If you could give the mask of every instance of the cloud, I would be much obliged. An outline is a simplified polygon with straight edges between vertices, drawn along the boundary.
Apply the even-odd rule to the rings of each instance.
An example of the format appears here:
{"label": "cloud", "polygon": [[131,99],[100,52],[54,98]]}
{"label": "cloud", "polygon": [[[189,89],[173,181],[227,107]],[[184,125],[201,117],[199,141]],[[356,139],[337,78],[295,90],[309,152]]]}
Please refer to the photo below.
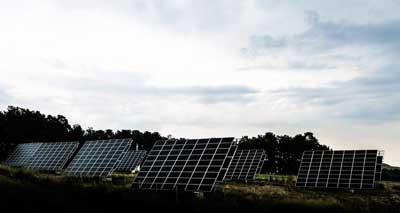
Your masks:
{"label": "cloud", "polygon": [[301,70],[299,71],[308,70],[318,70],[318,71],[334,69],[336,68],[336,66],[328,63],[317,62],[307,61],[293,60],[295,61],[288,61],[283,64],[276,63],[270,62],[263,62],[263,63],[259,65],[249,66],[240,67],[235,69],[237,71],[243,71],[262,70],[280,69],[283,70]]}
{"label": "cloud", "polygon": [[10,97],[9,95],[4,88],[0,85],[0,104],[6,104]]}
{"label": "cloud", "polygon": [[309,45],[314,46],[315,43],[322,48],[337,48],[343,46],[361,46],[366,45],[370,47],[378,47],[388,49],[397,49],[400,45],[400,40],[397,38],[400,33],[400,20],[389,20],[378,23],[364,24],[355,24],[345,21],[340,22],[324,21],[320,21],[319,16],[314,13],[309,14],[310,20],[311,28],[304,33],[298,36],[302,46]]}
{"label": "cloud", "polygon": [[172,28],[184,32],[189,32],[195,30],[219,31],[229,25],[235,23],[231,20],[239,16],[243,8],[241,2],[234,4],[228,1],[216,1],[210,0],[198,1],[188,0],[184,1],[178,0],[174,0],[166,2],[155,0],[134,0],[132,1],[122,0],[110,2],[106,1],[83,1],[85,2],[72,0],[67,2],[63,1],[57,2],[57,7],[70,12],[73,11],[83,11],[92,10],[95,3],[95,9],[108,13],[111,11],[116,11],[129,17],[135,18],[139,18],[150,25],[155,25],[166,28]]}
{"label": "cloud", "polygon": [[151,79],[134,73],[116,73],[106,72],[98,80],[91,78],[83,81],[75,88],[81,92],[88,91],[97,93],[101,91],[105,94],[113,95],[118,94],[121,96],[132,97],[136,96],[149,98],[150,97],[165,99],[175,98],[183,98],[187,100],[191,100],[203,104],[232,103],[239,103],[246,104],[255,100],[255,97],[260,91],[252,87],[240,85],[228,85],[184,86],[163,86],[151,84]]}
{"label": "cloud", "polygon": [[295,70],[320,70],[333,69],[336,67],[332,65],[319,62],[315,62],[297,61],[291,61],[289,62],[288,63],[288,69]]}
{"label": "cloud", "polygon": [[397,92],[400,91],[400,64],[393,64],[382,68],[375,72],[342,82],[336,82],[322,87],[308,88],[304,87],[285,89],[274,91],[277,94],[304,105],[312,105],[324,107],[331,112],[332,117],[365,121],[365,120],[377,122],[397,121],[400,117],[400,94]]}
{"label": "cloud", "polygon": [[[213,85],[209,84],[195,85],[189,85],[181,84],[173,86],[153,84],[151,77],[143,73],[131,71],[117,71],[105,70],[98,67],[89,68],[89,70],[84,70],[81,65],[77,69],[82,71],[78,74],[74,76],[73,65],[68,65],[63,61],[59,59],[49,61],[63,64],[62,69],[66,72],[55,72],[47,73],[46,78],[35,79],[45,85],[47,81],[56,83],[50,86],[57,91],[62,92],[68,91],[69,93],[84,94],[87,96],[92,96],[113,97],[117,95],[120,97],[131,98],[135,97],[140,98],[152,98],[168,100],[184,99],[202,104],[234,103],[247,104],[256,100],[256,95],[261,93],[261,91],[253,87],[237,84]],[[72,68],[72,70],[64,70],[64,67]],[[45,62],[54,68],[54,64]],[[95,75],[92,74],[94,68]]]}
{"label": "cloud", "polygon": [[254,47],[261,48],[281,48],[286,47],[287,43],[286,39],[284,38],[274,38],[268,35],[263,35],[261,36],[251,36],[250,40],[250,44]]}
{"label": "cloud", "polygon": [[253,35],[250,39],[248,48],[244,48],[243,52],[257,55],[257,54],[261,55],[275,49],[295,48],[300,51],[308,51],[310,54],[313,53],[319,54],[327,51],[345,47],[359,47],[378,48],[381,50],[387,50],[396,51],[400,46],[400,39],[397,38],[400,33],[400,19],[386,20],[376,23],[353,23],[345,20],[339,21],[322,21],[319,14],[315,11],[306,11],[306,21],[310,26],[308,29],[301,33],[285,37],[273,37],[269,35]]}
{"label": "cloud", "polygon": [[154,93],[162,96],[163,95],[167,95],[191,97],[195,98],[201,102],[211,104],[216,103],[227,102],[227,103],[231,102],[242,103],[246,104],[254,101],[254,95],[261,92],[253,88],[247,86],[233,85],[227,85],[225,86],[189,86],[185,87],[165,88],[154,88],[154,90],[158,92]]}
{"label": "cloud", "polygon": [[57,70],[63,69],[67,69],[68,67],[69,66],[65,63],[66,62],[58,58],[52,59],[47,58],[43,58],[42,61],[47,64],[51,66],[53,68]]}
{"label": "cloud", "polygon": [[[396,37],[399,33],[399,7],[385,0],[378,3],[360,0],[352,1],[339,0],[321,3],[317,0],[311,0],[306,2],[253,0],[236,2],[221,0],[194,1],[124,0],[107,1],[101,0],[82,0],[56,1],[28,1],[23,4],[9,1],[0,8],[1,37],[0,42],[0,71],[3,75],[0,79],[0,102],[38,110],[51,114],[62,114],[68,117],[72,123],[80,123],[85,127],[121,129],[130,128],[155,131],[180,137],[195,137],[256,135],[268,130],[282,134],[295,134],[306,131],[314,131],[324,144],[327,139],[341,149],[345,146],[336,131],[346,131],[351,139],[358,138],[358,133],[371,132],[372,123],[378,133],[387,134],[385,143],[388,148],[393,144],[390,139],[400,137],[394,122],[398,115],[397,69],[399,43]],[[356,134],[348,126],[357,126]],[[376,146],[376,141],[368,137],[371,144]]]}

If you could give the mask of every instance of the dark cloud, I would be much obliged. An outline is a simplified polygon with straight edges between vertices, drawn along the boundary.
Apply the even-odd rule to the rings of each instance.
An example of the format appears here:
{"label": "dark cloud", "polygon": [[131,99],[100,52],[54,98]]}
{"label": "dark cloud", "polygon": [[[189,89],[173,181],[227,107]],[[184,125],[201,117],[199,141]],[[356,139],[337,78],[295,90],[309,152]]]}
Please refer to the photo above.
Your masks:
{"label": "dark cloud", "polygon": [[164,95],[171,96],[169,95],[176,96],[182,96],[191,97],[196,99],[204,103],[209,103],[234,102],[240,102],[244,103],[251,102],[253,99],[255,94],[259,93],[259,91],[253,88],[245,86],[231,85],[225,86],[209,86],[211,87],[203,86],[180,87],[170,88],[156,88],[157,94],[162,96]]}
{"label": "dark cloud", "polygon": [[356,24],[344,21],[340,22],[325,21],[320,21],[318,14],[313,13],[309,13],[308,18],[311,28],[302,34],[297,36],[297,39],[300,40],[300,43],[304,42],[304,45],[311,45],[316,42],[324,48],[329,47],[331,48],[340,47],[344,45],[354,45],[383,46],[387,48],[396,47],[400,47],[400,41],[398,37],[400,33],[400,20],[389,20],[381,23],[361,24]]}
{"label": "dark cloud", "polygon": [[249,46],[246,48],[242,48],[241,51],[243,55],[252,57],[271,53],[270,51],[274,51],[287,47],[288,43],[288,41],[284,38],[273,38],[272,36],[268,35],[254,35],[250,37],[250,39]]}
{"label": "dark cloud", "polygon": [[291,36],[275,38],[269,35],[255,35],[251,37],[249,47],[243,49],[243,53],[254,54],[265,54],[274,49],[281,48],[295,48],[301,51],[317,51],[317,53],[337,48],[349,46],[355,46],[377,48],[381,50],[397,52],[397,51],[400,46],[400,40],[398,36],[400,35],[400,20],[388,20],[377,23],[370,23],[360,24],[347,21],[321,21],[319,14],[314,11],[307,11],[306,21],[311,25],[308,29],[302,33]]}
{"label": "dark cloud", "polygon": [[[251,37],[249,46],[242,51],[246,54],[254,57],[268,55],[274,57],[282,52],[285,57],[288,51],[293,53],[295,60],[289,58],[285,68],[291,70],[325,70],[337,67],[337,62],[341,63],[344,59],[352,64],[356,64],[362,71],[358,77],[348,81],[332,83],[324,86],[314,88],[298,87],[273,92],[281,97],[285,97],[297,103],[322,107],[329,111],[329,116],[367,121],[397,121],[400,117],[400,83],[400,64],[392,63],[399,57],[400,39],[400,19],[394,19],[371,23],[356,23],[348,21],[330,21],[322,20],[318,13],[314,11],[307,11],[306,16],[306,21],[311,26],[300,34],[276,38],[269,35],[257,35]],[[369,60],[375,60],[370,63],[379,62],[381,68],[372,73]],[[337,53],[342,54],[341,58],[336,57]],[[360,56],[358,49],[363,50]]]}
{"label": "dark cloud", "polygon": [[250,38],[250,42],[252,46],[256,47],[267,48],[281,48],[286,46],[287,44],[287,42],[285,38],[274,38],[268,35],[264,35],[258,36],[255,35]]}
{"label": "dark cloud", "polygon": [[173,93],[175,93],[187,95],[211,95],[215,94],[222,95],[243,95],[257,93],[258,91],[252,88],[244,86],[212,86],[208,87],[204,86],[193,86],[191,87],[180,87],[172,89],[166,89],[166,91]]}
{"label": "dark cloud", "polygon": [[108,72],[104,71],[98,73],[97,78],[93,78],[89,77],[76,79],[72,85],[69,80],[63,84],[70,89],[78,91],[81,93],[94,94],[98,94],[114,96],[115,95],[131,97],[133,96],[140,97],[144,96],[149,97],[161,98],[180,97],[208,104],[223,103],[247,103],[255,100],[254,96],[260,92],[256,89],[251,87],[240,85],[203,86],[160,86],[150,84],[151,79],[146,76],[139,75],[135,73],[125,72]]}
{"label": "dark cloud", "polygon": [[395,64],[385,67],[376,72],[347,81],[343,82],[337,82],[325,87],[313,88],[292,88],[273,92],[279,95],[303,104],[322,106],[332,110],[332,115],[352,119],[362,120],[385,121],[391,120],[395,121],[400,118],[400,93],[397,91],[400,91],[400,64]]}
{"label": "dark cloud", "polygon": [[288,69],[299,70],[318,70],[331,69],[335,68],[335,66],[328,64],[321,63],[317,62],[296,61],[292,61],[288,63]]}

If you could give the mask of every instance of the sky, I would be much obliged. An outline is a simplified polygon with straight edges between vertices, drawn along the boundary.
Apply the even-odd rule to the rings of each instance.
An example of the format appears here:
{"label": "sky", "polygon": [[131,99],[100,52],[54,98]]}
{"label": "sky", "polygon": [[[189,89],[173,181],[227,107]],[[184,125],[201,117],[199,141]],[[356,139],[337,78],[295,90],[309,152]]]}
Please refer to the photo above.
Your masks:
{"label": "sky", "polygon": [[225,136],[255,136],[267,132],[292,135],[312,131],[320,142],[334,149],[385,149],[385,163],[400,165],[400,15],[400,0],[345,0],[329,1],[245,0],[241,1],[209,0],[196,1],[168,0],[82,0],[56,1],[42,0],[0,1],[0,109],[5,110],[10,105],[23,107],[49,114],[66,116],[71,123],[98,129],[135,129],[159,132],[163,135],[191,138]]}

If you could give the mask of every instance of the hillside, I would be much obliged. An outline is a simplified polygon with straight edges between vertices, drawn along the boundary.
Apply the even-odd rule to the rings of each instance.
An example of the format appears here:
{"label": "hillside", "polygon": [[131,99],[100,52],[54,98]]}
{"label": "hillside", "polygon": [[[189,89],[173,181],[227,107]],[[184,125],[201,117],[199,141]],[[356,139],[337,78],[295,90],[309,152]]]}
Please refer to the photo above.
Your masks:
{"label": "hillside", "polygon": [[392,166],[388,164],[383,163],[383,169],[394,170],[400,170],[400,167],[396,166]]}
{"label": "hillside", "polygon": [[298,189],[294,187],[295,177],[260,175],[255,182],[243,183],[229,183],[219,186],[214,193],[197,194],[166,192],[148,192],[134,191],[129,187],[134,176],[121,174],[114,176],[112,180],[88,180],[73,178],[66,178],[54,175],[46,175],[0,166],[0,191],[2,203],[0,210],[4,212],[16,211],[37,212],[61,212],[84,211],[88,210],[97,212],[122,211],[129,209],[139,209],[184,212],[209,212],[224,209],[224,211],[269,211],[294,210],[298,212],[314,212],[318,211],[333,212],[400,212],[400,183],[384,182],[379,184],[379,189],[372,191],[357,191],[353,193],[342,191],[310,190]]}

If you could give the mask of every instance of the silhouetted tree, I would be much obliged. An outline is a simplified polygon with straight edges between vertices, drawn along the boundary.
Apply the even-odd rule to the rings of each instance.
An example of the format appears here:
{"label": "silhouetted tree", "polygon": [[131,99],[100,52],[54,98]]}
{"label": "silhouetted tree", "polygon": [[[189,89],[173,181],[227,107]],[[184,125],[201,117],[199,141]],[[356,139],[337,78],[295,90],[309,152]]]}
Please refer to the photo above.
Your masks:
{"label": "silhouetted tree", "polygon": [[[16,144],[23,142],[33,142],[80,141],[108,139],[115,138],[133,138],[133,143],[130,149],[135,149],[137,144],[141,148],[150,151],[154,143],[158,140],[164,140],[168,138],[162,136],[157,132],[141,132],[138,130],[126,130],[128,129],[114,131],[110,129],[104,130],[96,130],[90,127],[84,131],[81,126],[77,124],[71,126],[66,117],[59,115],[55,116],[42,114],[38,111],[33,111],[19,107],[9,106],[6,111],[0,113],[0,160],[12,151]],[[250,138],[247,136],[242,137],[239,144],[239,149],[264,149],[267,154],[267,160],[264,164],[262,172],[267,173],[273,173],[296,174],[299,166],[303,151],[308,150],[329,149],[329,147],[320,144],[312,132],[308,132],[291,137],[287,135],[279,136],[267,131],[264,135],[260,135]]]}
{"label": "silhouetted tree", "polygon": [[382,180],[387,181],[395,181],[399,182],[400,180],[400,169],[383,169],[382,172]]}
{"label": "silhouetted tree", "polygon": [[76,124],[75,123],[72,128],[69,135],[69,140],[74,141],[83,141],[85,132],[80,125]]}
{"label": "silhouetted tree", "polygon": [[147,132],[143,133],[137,130],[122,130],[115,133],[111,129],[103,130],[95,130],[92,128],[88,128],[85,132],[80,125],[76,124],[72,126],[68,122],[67,118],[61,115],[54,116],[50,115],[45,115],[37,111],[33,111],[19,107],[9,106],[6,111],[0,113],[0,160],[3,160],[13,149],[18,143],[29,142],[46,142],[69,141],[78,141],[82,142],[86,140],[95,140],[117,138],[132,138],[134,141],[132,148],[133,150],[136,146],[136,142],[142,148],[150,150],[156,140],[165,139],[156,132],[155,133]]}
{"label": "silhouetted tree", "polygon": [[262,169],[262,173],[273,173],[296,174],[301,160],[302,154],[305,150],[328,150],[329,147],[319,144],[318,140],[314,137],[313,133],[307,132],[302,135],[296,135],[295,137],[291,137],[287,135],[277,136],[272,133],[268,132],[266,134],[251,138],[247,136],[242,137],[239,144],[239,149],[262,149],[266,150],[267,158]]}

